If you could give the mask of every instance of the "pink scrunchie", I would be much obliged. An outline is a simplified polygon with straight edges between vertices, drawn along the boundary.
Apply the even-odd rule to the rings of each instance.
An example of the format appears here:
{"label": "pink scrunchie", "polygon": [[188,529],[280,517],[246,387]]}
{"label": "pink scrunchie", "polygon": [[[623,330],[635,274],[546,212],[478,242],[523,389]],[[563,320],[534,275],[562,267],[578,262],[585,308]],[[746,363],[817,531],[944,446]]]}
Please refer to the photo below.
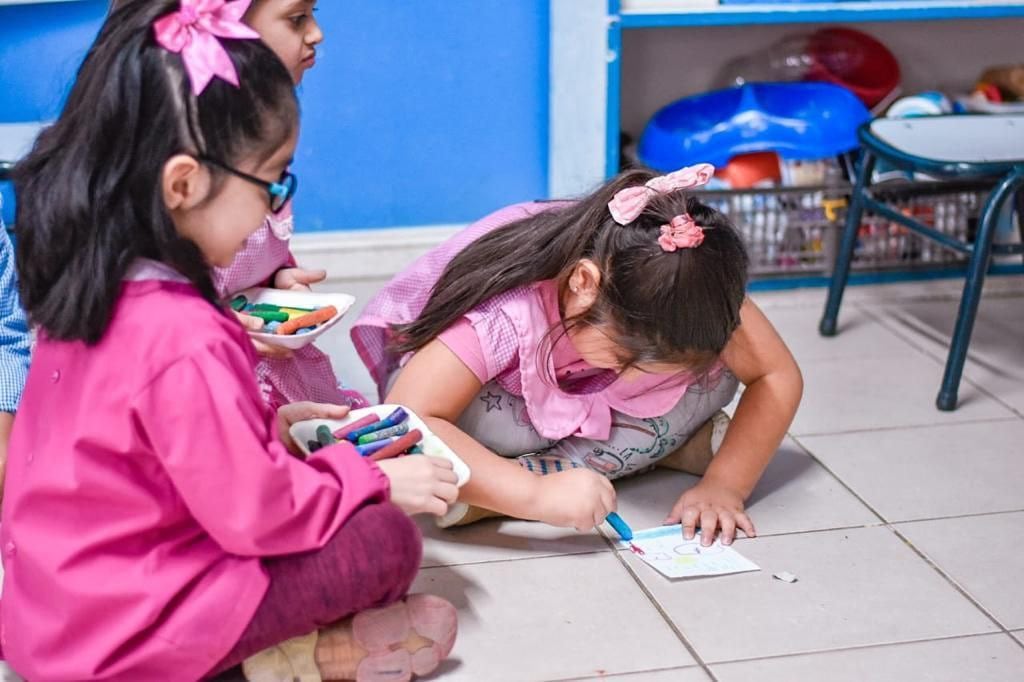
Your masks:
{"label": "pink scrunchie", "polygon": [[658,239],[658,243],[665,252],[673,252],[678,249],[695,248],[704,241],[704,230],[696,224],[692,217],[687,214],[683,214],[674,217],[670,223],[660,226],[661,234]]}

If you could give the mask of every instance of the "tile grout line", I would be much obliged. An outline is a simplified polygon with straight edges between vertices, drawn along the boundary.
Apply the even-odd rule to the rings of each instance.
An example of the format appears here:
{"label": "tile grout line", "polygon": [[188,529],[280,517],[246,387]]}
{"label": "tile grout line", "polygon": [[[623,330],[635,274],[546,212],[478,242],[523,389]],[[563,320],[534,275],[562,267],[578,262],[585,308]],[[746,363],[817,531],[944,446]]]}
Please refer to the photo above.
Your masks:
{"label": "tile grout line", "polygon": [[[917,341],[913,339],[902,329],[887,322],[887,318],[880,316],[873,310],[866,308],[861,308],[864,313],[883,327],[903,340],[924,355],[936,361],[940,369],[944,369],[948,357],[940,357]],[[967,374],[963,373],[961,377],[961,383],[965,381],[985,396],[993,400],[1019,417],[1024,417],[1022,413],[983,386],[971,379]],[[971,360],[969,349],[964,362]],[[918,330],[921,335],[927,337],[925,330]],[[942,345],[941,340],[935,340],[938,344]],[[977,364],[979,360],[973,360]]]}
{"label": "tile grout line", "polygon": [[923,560],[937,573],[970,603],[989,619],[1001,632],[1013,638],[1009,629],[1005,626],[986,608],[976,599],[950,575],[945,572],[941,567],[921,550],[895,526],[889,525],[890,530],[908,547]]}
{"label": "tile grout line", "polygon": [[[929,429],[937,427],[946,427],[992,423],[1019,422],[1024,416],[1015,413],[1004,417],[984,417],[939,423],[921,424],[912,424],[858,428],[835,431],[821,432],[802,432],[798,434],[793,433],[787,434],[794,438],[801,437],[822,437],[905,430],[918,429]],[[1006,406],[1000,402],[1000,406]]]}
{"label": "tile grout line", "polygon": [[660,668],[653,668],[641,670],[618,673],[605,674],[597,676],[589,676],[545,679],[544,682],[586,682],[597,679],[608,679],[613,680],[618,677],[624,677],[648,673],[667,672],[697,668],[698,666],[694,665],[692,666],[680,666]]}
{"label": "tile grout line", "polygon": [[[920,643],[938,642],[986,637],[996,637],[1008,634],[1004,632],[976,632],[929,638],[921,638],[879,643],[856,645],[826,649],[819,649],[790,653],[786,653],[727,660],[715,661],[710,665],[722,666],[740,663],[747,663],[825,654],[897,647]],[[1020,644],[1017,640],[1010,635],[1011,639]]]}
{"label": "tile grout line", "polygon": [[671,630],[697,663],[700,668],[707,674],[712,682],[718,682],[717,678],[708,666],[693,644],[689,642],[687,638],[647,587],[634,569],[623,557],[615,546],[613,541],[602,533],[606,542],[613,551],[616,558],[631,577],[644,595],[659,614]]}
{"label": "tile grout line", "polygon": [[833,478],[882,521],[882,525],[897,537],[929,566],[947,583],[951,586],[993,623],[1003,633],[1009,635],[1009,630],[1005,627],[985,608],[935,563],[920,550],[902,533],[877,510],[855,491],[823,462],[814,455],[799,439],[791,436],[800,448],[815,461],[819,463]]}

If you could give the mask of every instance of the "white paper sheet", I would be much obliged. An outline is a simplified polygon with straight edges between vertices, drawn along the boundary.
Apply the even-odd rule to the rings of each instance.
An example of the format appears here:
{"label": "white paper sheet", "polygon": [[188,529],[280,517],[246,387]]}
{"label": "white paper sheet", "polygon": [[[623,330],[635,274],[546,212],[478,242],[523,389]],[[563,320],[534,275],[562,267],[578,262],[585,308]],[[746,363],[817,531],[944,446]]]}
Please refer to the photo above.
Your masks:
{"label": "white paper sheet", "polygon": [[685,540],[682,535],[681,525],[661,526],[636,532],[631,542],[619,541],[619,547],[632,550],[637,556],[667,577],[674,578],[685,578],[727,574],[760,570],[758,566],[744,557],[731,547],[723,545],[717,539],[711,546],[701,547],[699,531],[693,540]]}

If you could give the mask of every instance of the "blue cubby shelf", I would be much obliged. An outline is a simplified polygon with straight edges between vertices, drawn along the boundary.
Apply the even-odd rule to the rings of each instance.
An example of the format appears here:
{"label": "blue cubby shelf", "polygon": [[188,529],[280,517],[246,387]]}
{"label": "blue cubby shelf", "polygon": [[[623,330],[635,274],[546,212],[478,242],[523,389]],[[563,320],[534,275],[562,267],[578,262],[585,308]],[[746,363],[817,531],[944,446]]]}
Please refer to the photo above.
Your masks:
{"label": "blue cubby shelf", "polygon": [[671,2],[657,4],[657,9],[641,8],[650,6],[622,0],[619,15],[623,29],[779,24],[796,23],[912,21],[986,19],[1013,17],[1024,17],[1024,1],[952,0],[923,0],[808,2],[721,5],[707,8],[687,8],[683,2],[676,9]]}

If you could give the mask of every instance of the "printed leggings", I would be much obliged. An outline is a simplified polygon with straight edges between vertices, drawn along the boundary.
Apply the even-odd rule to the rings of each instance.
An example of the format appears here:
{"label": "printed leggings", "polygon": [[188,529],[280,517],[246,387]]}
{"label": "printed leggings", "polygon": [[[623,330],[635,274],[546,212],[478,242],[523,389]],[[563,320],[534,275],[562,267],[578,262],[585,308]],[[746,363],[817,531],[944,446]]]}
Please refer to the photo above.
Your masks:
{"label": "printed leggings", "polygon": [[458,420],[459,428],[499,455],[518,458],[521,465],[537,473],[544,474],[582,467],[591,469],[611,479],[616,479],[646,470],[679,447],[716,412],[731,402],[738,387],[737,379],[726,370],[715,386],[692,385],[673,409],[663,416],[639,419],[616,411],[613,415],[610,437],[604,441],[578,437],[571,437],[556,441],[542,437],[531,424],[522,398],[511,394],[493,382],[488,383]]}

